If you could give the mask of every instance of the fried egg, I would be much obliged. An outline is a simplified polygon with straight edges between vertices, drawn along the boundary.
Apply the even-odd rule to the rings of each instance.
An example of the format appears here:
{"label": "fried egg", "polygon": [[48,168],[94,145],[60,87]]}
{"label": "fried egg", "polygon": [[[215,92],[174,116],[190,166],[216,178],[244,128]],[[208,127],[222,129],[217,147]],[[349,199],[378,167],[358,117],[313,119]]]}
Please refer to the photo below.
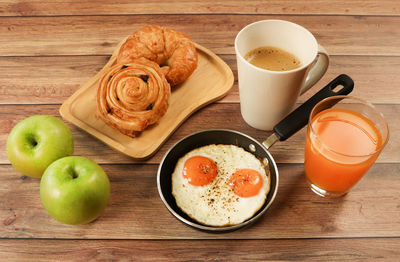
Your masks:
{"label": "fried egg", "polygon": [[216,145],[214,144],[205,146],[192,150],[179,159],[172,175],[172,193],[179,208],[189,216],[200,223],[211,226],[226,226],[239,224],[252,217],[263,205],[270,189],[269,168],[252,154],[237,146],[231,145]]}

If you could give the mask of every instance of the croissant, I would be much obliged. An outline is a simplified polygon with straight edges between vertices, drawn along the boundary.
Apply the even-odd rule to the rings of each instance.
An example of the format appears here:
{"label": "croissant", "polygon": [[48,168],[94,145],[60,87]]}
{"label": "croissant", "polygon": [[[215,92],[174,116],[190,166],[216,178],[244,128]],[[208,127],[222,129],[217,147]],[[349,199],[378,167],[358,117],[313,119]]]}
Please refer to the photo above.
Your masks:
{"label": "croissant", "polygon": [[191,39],[184,34],[168,28],[154,25],[149,25],[132,34],[124,43],[121,47],[118,55],[117,62],[122,64],[127,63],[141,57],[143,57],[155,62],[162,67],[162,71],[166,74],[166,78],[170,85],[174,86],[179,84],[186,80],[193,72],[196,69],[198,61],[198,55],[194,44]]}
{"label": "croissant", "polygon": [[111,67],[103,76],[100,82],[97,94],[97,106],[101,117],[106,123],[127,136],[134,137],[140,132],[150,125],[155,123],[164,115],[167,110],[171,93],[170,86],[157,63],[142,58],[130,63],[124,64],[117,64]]}

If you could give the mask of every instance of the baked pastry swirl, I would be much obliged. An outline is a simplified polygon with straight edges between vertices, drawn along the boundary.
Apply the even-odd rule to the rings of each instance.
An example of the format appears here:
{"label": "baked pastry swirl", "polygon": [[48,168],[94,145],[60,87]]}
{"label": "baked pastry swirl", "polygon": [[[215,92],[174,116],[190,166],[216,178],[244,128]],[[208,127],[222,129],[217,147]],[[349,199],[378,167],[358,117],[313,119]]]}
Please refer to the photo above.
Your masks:
{"label": "baked pastry swirl", "polygon": [[171,93],[170,86],[157,63],[142,58],[130,63],[124,64],[117,64],[113,66],[105,73],[100,82],[97,94],[97,105],[101,118],[109,125],[118,130],[122,133],[131,137],[135,137],[148,126],[155,123],[164,115],[167,110]]}
{"label": "baked pastry swirl", "polygon": [[149,25],[137,31],[127,38],[127,39],[121,47],[118,55],[117,62],[124,64],[135,60],[135,59],[143,57],[155,62],[161,66],[163,72],[165,73],[167,81],[173,86],[177,85],[185,81],[193,72],[196,69],[198,61],[198,56],[195,45],[189,37],[177,31],[165,27],[153,25]]}

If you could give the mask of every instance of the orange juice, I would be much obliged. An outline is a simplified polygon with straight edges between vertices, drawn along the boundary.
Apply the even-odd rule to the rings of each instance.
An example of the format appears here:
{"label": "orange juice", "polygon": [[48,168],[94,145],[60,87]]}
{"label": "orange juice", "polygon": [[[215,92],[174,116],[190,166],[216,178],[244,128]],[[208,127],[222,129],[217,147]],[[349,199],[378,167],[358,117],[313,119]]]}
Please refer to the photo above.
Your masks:
{"label": "orange juice", "polygon": [[309,182],[320,189],[333,193],[343,193],[347,191],[358,182],[375,161],[379,154],[377,152],[382,146],[382,135],[372,121],[359,113],[347,109],[339,108],[332,108],[320,112],[311,119],[311,127],[308,127],[305,150],[305,168],[306,176]]}

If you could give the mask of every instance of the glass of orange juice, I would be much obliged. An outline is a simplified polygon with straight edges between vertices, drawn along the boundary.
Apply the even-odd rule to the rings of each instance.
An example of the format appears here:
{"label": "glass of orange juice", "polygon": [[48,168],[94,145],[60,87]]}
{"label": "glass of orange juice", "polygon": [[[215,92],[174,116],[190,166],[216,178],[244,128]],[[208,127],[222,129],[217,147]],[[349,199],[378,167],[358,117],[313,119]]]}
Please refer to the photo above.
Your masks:
{"label": "glass of orange juice", "polygon": [[345,195],[364,175],[373,164],[388,141],[389,133],[388,125],[384,116],[370,103],[361,99],[349,96],[335,96],[325,99],[318,103],[311,112],[307,130],[305,149],[305,174],[312,191],[321,196],[326,197],[339,197]]}

